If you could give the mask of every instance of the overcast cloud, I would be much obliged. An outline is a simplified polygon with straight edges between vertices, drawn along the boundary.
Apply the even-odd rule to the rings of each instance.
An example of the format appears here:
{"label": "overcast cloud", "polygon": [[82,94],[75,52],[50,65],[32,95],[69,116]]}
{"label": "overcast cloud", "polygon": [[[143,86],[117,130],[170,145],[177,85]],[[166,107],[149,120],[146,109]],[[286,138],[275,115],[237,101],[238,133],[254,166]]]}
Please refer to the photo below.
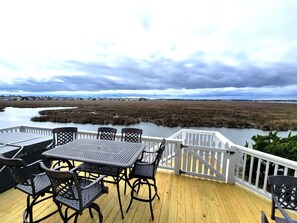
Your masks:
{"label": "overcast cloud", "polygon": [[229,0],[191,1],[187,0],[177,1],[152,0],[100,1],[58,1],[54,0],[48,1],[31,0],[21,1],[10,0],[0,3],[0,94],[50,95],[117,97],[131,97],[213,99],[297,99],[297,1],[293,0]]}

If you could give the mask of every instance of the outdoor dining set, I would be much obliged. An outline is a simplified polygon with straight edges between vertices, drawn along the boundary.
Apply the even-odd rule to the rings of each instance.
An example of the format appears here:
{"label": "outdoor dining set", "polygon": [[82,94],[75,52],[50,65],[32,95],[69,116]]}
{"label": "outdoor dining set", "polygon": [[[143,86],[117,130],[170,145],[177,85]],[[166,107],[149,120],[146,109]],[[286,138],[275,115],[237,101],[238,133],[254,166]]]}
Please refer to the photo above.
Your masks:
{"label": "outdoor dining set", "polygon": [[[54,215],[64,222],[74,221],[78,222],[85,209],[89,209],[89,214],[92,219],[95,213],[101,223],[104,217],[100,208],[101,202],[100,197],[113,192],[118,201],[121,218],[125,219],[120,188],[123,188],[123,194],[130,192],[129,200],[126,210],[127,215],[135,200],[149,203],[150,217],[154,221],[153,203],[156,197],[160,200],[156,180],[156,172],[160,162],[165,158],[164,150],[169,142],[164,139],[154,146],[148,149],[142,139],[143,130],[135,128],[121,128],[121,134],[117,136],[117,129],[109,127],[99,127],[96,135],[92,137],[79,137],[77,127],[65,127],[63,128],[53,128],[50,138],[23,132],[4,133],[0,135],[0,145],[1,149],[0,156],[1,173],[7,172],[13,176],[13,185],[9,184],[7,175],[1,176],[0,193],[13,186],[27,195],[26,207],[23,213],[23,222],[42,222]],[[291,211],[297,211],[297,177],[289,172],[285,175],[272,175],[267,177],[267,182],[270,186],[271,198],[271,209],[270,218],[276,222],[296,222],[294,216]],[[55,208],[41,214],[36,212],[34,206],[42,205],[44,201],[51,202]],[[269,222],[266,214],[263,210],[259,215],[262,223]],[[108,184],[116,184],[116,190],[109,190]],[[41,159],[32,160],[38,157],[36,152],[41,153]],[[143,189],[149,196],[141,196]],[[18,155],[20,154],[27,154],[27,157]],[[38,147],[46,147],[42,151]]]}
{"label": "outdoor dining set", "polygon": [[[152,221],[154,218],[152,202],[157,197],[159,198],[155,177],[158,166],[166,146],[166,141],[164,138],[154,151],[146,151],[146,145],[142,143],[142,138],[143,130],[135,128],[123,128],[121,131],[121,141],[115,141],[116,137],[117,129],[109,127],[98,127],[97,138],[78,138],[78,129],[75,127],[65,127],[52,129],[52,142],[42,154],[42,159],[29,164],[25,162],[22,158],[10,157],[0,154],[0,163],[8,169],[12,175],[15,182],[15,188],[27,194],[27,206],[23,213],[23,222],[40,222],[55,214],[59,214],[63,222],[67,222],[74,217],[74,222],[78,221],[79,217],[85,209],[89,209],[89,214],[93,218],[93,211],[97,212],[98,216],[99,222],[103,222],[104,217],[100,209],[100,202],[95,200],[101,196],[109,192],[108,183],[116,184],[119,206],[122,219],[124,219],[124,213],[120,193],[120,182],[124,181],[124,195],[129,188],[130,190],[130,201],[126,213],[130,209],[134,200],[149,202]],[[34,215],[33,206],[49,199],[51,199],[55,204],[57,208],[50,213],[45,214],[37,219]],[[145,198],[139,196],[138,192],[143,185],[146,185],[149,196]],[[147,157],[150,157],[149,162]]]}

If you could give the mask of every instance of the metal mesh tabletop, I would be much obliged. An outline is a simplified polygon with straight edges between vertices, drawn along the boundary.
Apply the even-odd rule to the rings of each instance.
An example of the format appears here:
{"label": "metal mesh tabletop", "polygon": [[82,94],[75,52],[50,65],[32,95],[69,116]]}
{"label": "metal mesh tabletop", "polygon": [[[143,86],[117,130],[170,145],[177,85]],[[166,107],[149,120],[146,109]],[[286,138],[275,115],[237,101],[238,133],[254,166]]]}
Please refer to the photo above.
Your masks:
{"label": "metal mesh tabletop", "polygon": [[93,139],[78,139],[74,141],[63,145],[62,145],[50,150],[43,153],[46,156],[55,158],[73,160],[91,163],[98,164],[103,164],[112,166],[123,167],[128,167],[132,166],[145,147],[145,145],[140,143],[134,143],[114,141],[109,141]]}

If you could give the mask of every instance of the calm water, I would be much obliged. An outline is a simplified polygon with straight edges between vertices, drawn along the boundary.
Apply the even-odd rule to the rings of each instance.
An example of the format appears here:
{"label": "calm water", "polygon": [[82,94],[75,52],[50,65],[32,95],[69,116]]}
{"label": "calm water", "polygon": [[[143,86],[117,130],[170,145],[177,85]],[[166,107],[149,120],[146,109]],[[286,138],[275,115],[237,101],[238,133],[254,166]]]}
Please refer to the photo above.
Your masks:
{"label": "calm water", "polygon": [[[17,108],[7,107],[4,112],[0,112],[0,128],[10,127],[15,126],[23,125],[27,125],[39,127],[52,127],[71,126],[75,126],[79,128],[79,130],[96,131],[98,127],[103,125],[83,124],[67,123],[39,122],[32,122],[30,119],[34,116],[39,116],[38,112],[42,110],[48,110],[54,108]],[[244,145],[246,141],[250,144],[252,143],[251,137],[258,134],[263,135],[267,134],[269,132],[255,129],[242,129],[220,128],[207,128],[202,127],[198,128],[190,128],[193,129],[215,131],[219,132],[234,143],[240,145]],[[141,124],[131,125],[128,127],[134,127],[143,129],[145,135],[149,136],[162,137],[168,137],[182,128],[178,127],[173,128],[158,126],[151,123],[139,123]],[[118,129],[118,133],[124,126],[118,125],[104,125],[106,126],[111,126]],[[285,131],[286,132],[278,132],[279,136],[284,137],[288,136],[289,132]],[[292,131],[292,134],[296,135],[297,131]]]}

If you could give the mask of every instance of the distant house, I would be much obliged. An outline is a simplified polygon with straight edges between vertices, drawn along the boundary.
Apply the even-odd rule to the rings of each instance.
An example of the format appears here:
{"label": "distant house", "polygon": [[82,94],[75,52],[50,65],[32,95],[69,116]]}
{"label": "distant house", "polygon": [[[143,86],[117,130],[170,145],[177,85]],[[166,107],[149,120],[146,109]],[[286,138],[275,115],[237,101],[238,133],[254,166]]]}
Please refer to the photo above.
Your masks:
{"label": "distant house", "polygon": [[18,101],[22,100],[22,97],[20,96],[8,96],[8,101]]}

